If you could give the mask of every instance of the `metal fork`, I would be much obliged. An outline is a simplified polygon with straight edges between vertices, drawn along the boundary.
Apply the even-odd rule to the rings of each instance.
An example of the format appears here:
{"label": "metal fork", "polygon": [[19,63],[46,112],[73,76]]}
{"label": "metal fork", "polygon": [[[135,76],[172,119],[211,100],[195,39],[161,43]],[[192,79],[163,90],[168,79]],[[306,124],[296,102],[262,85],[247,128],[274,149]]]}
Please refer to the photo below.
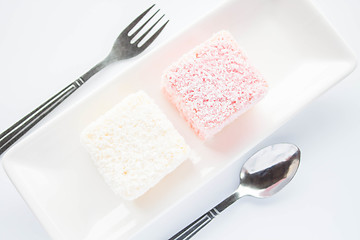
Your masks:
{"label": "metal fork", "polygon": [[134,38],[148,23],[159,11],[158,9],[149,19],[130,35],[129,32],[134,29],[135,25],[139,23],[144,17],[155,5],[153,5],[141,14],[122,31],[116,40],[108,56],[76,80],[24,117],[2,133],[0,136],[0,155],[35,125],[62,102],[73,93],[91,77],[108,65],[117,61],[130,58],[136,56],[145,50],[157,37],[165,27],[169,20],[168,20],[144,43],[140,46],[139,44],[159,22],[164,16],[163,14],[144,34],[142,34],[135,42],[131,43]]}

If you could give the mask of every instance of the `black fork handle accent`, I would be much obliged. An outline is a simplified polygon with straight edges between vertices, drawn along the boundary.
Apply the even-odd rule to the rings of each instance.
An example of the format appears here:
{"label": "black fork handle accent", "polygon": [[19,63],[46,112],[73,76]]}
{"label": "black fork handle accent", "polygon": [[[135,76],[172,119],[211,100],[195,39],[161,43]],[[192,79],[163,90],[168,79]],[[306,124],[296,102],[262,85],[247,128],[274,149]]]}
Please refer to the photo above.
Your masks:
{"label": "black fork handle accent", "polygon": [[38,107],[17,122],[2,133],[0,135],[0,155],[4,152],[13,144],[34,126],[41,120],[61,103],[81,86],[90,78],[110,63],[105,60],[96,65],[76,80],[59,92]]}
{"label": "black fork handle accent", "polygon": [[191,238],[211,221],[224,210],[233,203],[237,201],[240,197],[239,193],[238,192],[234,192],[233,194],[228,197],[216,206],[200,217],[180,231],[168,240],[187,240]]}

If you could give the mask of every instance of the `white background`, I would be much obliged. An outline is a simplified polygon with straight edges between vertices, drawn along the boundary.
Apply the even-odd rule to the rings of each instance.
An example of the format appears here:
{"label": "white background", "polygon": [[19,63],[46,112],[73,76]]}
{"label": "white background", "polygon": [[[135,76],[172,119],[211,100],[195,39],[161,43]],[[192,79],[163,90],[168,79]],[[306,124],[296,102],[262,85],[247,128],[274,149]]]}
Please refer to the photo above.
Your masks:
{"label": "white background", "polygon": [[[244,198],[218,217],[197,235],[194,239],[259,239],[266,232],[269,239],[360,239],[360,199],[359,180],[360,158],[358,151],[360,146],[360,71],[358,67],[351,75],[309,105],[284,126],[257,147],[284,141],[297,144],[302,149],[302,162],[298,173],[288,187],[272,198],[263,200]],[[47,1],[43,0],[25,1],[0,0],[0,133],[17,120],[83,73],[104,57],[121,29],[141,11],[153,3],[146,0],[109,0]],[[4,170],[0,167],[0,239],[13,240],[50,239],[7,177]],[[237,169],[229,169],[213,180],[192,198],[185,202],[188,209],[174,209],[174,214],[187,214],[186,219],[179,222],[175,217],[166,221],[170,228],[180,228],[220,201],[237,186],[240,163]],[[360,54],[360,2],[356,0],[315,0],[316,4],[359,57]],[[192,0],[172,1],[158,0],[158,5],[171,21],[152,48],[188,26],[195,20],[223,2],[219,0]],[[118,63],[99,73],[103,81],[90,81],[81,89],[51,114],[45,121],[52,118],[99,86],[116,76],[133,61]],[[276,225],[272,221],[272,215],[259,219],[250,212],[273,207],[283,206],[294,210],[282,215],[283,221]],[[139,234],[135,239],[146,239],[146,233],[157,232],[157,236],[166,231],[165,222],[160,220]],[[250,233],[245,229],[250,225],[258,225],[259,232]],[[291,200],[301,198],[301,204],[295,203]]]}

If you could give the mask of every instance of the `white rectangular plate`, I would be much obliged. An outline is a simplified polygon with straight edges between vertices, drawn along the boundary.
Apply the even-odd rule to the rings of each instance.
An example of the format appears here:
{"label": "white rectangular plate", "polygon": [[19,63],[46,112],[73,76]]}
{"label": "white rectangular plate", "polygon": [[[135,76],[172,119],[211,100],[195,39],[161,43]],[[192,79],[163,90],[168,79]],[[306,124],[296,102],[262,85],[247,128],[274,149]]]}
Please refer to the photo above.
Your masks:
{"label": "white rectangular plate", "polygon": [[[267,0],[239,0],[230,1],[160,47],[145,56],[120,76],[30,135],[7,152],[4,157],[3,164],[9,176],[23,197],[44,226],[54,239],[110,239],[127,238],[183,199],[189,196],[217,174],[228,167],[247,151],[278,128],[303,107],[352,71],[356,64],[355,58],[346,45],[309,1]],[[114,195],[97,172],[84,148],[80,145],[79,136],[85,126],[128,95],[142,89],[153,98],[199,157],[187,161],[142,197],[134,201],[124,201]],[[210,141],[200,141],[160,91],[160,76],[166,67],[196,45],[202,42],[218,31],[224,29],[229,30],[247,53],[251,61],[264,75],[270,86],[269,94],[258,104],[227,127]]]}

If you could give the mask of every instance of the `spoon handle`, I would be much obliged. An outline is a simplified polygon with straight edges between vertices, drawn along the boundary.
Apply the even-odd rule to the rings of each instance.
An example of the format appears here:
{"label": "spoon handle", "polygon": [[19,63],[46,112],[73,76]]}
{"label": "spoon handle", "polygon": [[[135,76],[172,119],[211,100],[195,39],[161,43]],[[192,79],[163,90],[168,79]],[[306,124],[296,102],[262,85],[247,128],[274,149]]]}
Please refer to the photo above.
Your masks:
{"label": "spoon handle", "polygon": [[170,240],[182,240],[189,239],[192,237],[205,226],[218,215],[229,206],[240,198],[240,196],[238,192],[234,192],[233,194],[228,197],[220,203],[206,213],[200,217],[169,239]]}

